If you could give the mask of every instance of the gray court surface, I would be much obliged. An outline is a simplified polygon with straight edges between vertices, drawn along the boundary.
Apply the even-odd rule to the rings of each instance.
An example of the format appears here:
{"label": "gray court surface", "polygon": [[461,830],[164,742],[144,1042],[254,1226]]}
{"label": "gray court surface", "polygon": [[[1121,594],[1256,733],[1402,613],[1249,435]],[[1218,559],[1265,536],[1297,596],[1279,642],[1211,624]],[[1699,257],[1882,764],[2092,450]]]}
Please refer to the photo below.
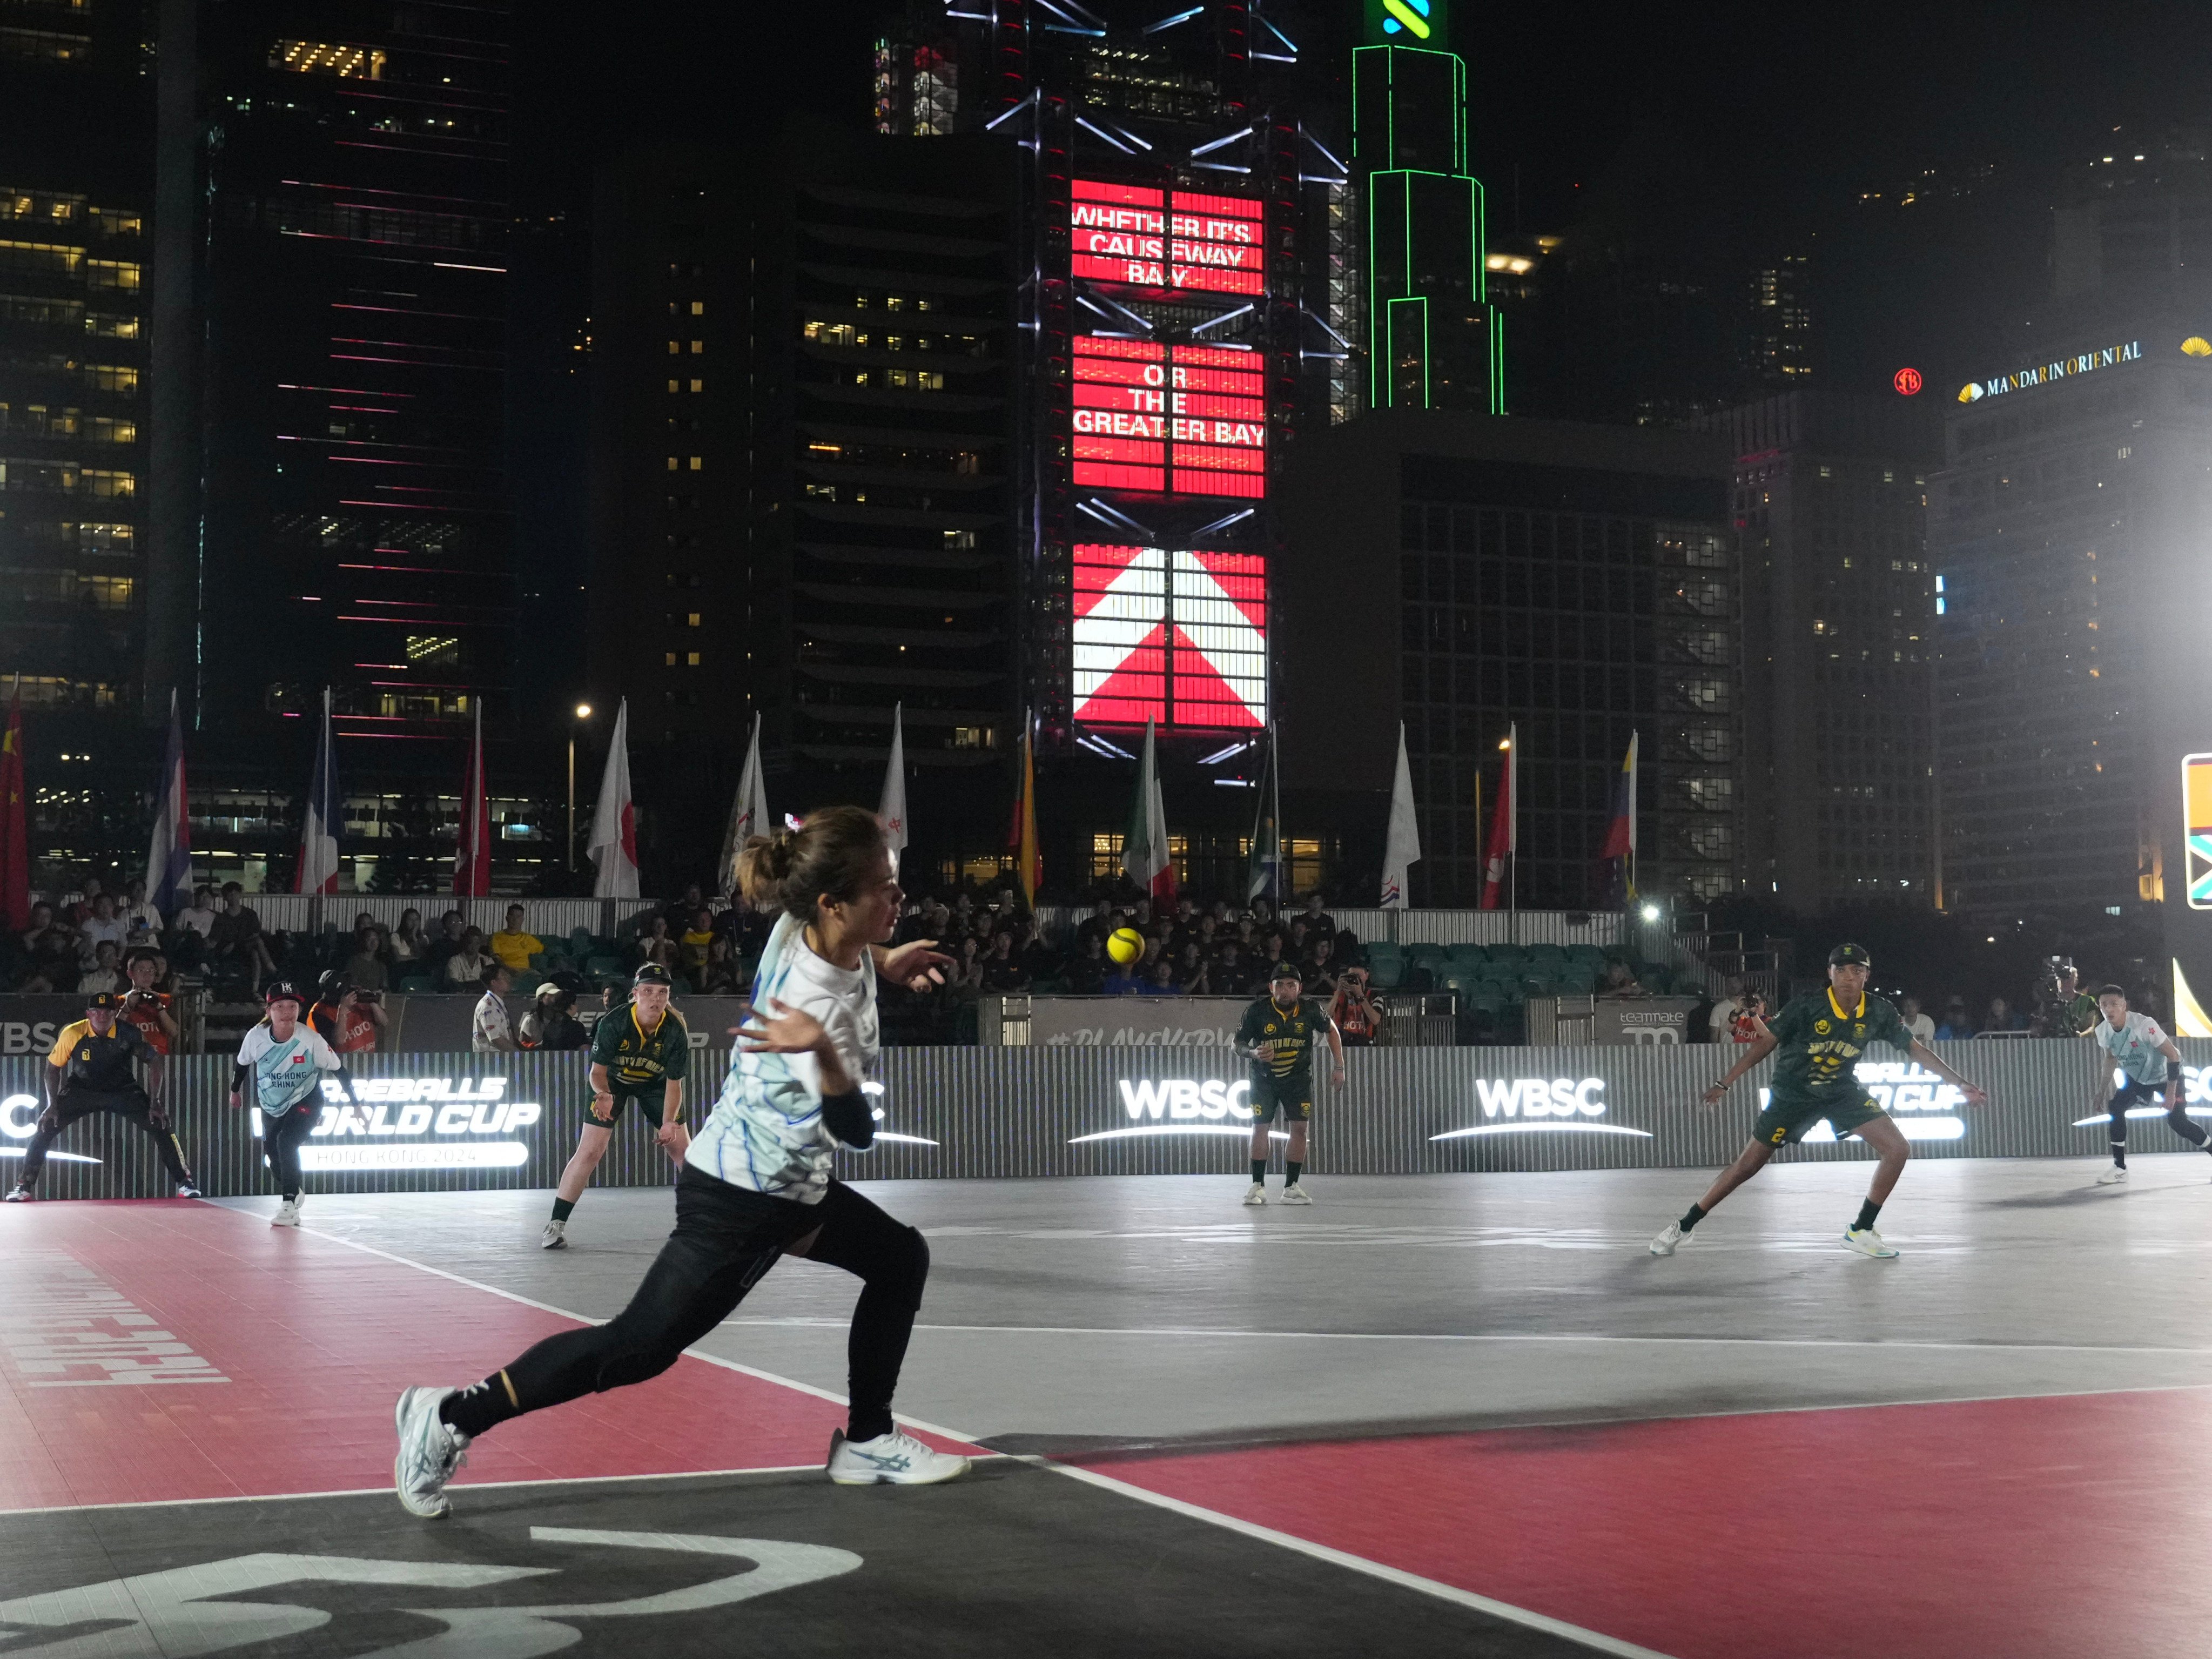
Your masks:
{"label": "gray court surface", "polygon": [[[861,1190],[929,1237],[933,1272],[897,1402],[902,1413],[1008,1451],[1048,1452],[2212,1384],[2212,1158],[2192,1153],[2136,1157],[2128,1187],[2095,1188],[2096,1161],[1946,1161],[1912,1164],[1880,1224],[1901,1256],[1876,1262],[1839,1247],[1869,1174],[1866,1164],[1778,1163],[1728,1201],[1674,1259],[1651,1258],[1647,1239],[1701,1192],[1706,1175],[1680,1170],[1315,1179],[1313,1207],[1242,1208],[1243,1180],[1189,1176],[863,1184]],[[304,1218],[311,1229],[594,1321],[619,1311],[672,1223],[669,1192],[625,1188],[587,1194],[560,1253],[536,1248],[550,1194],[310,1197]],[[793,1259],[779,1265],[702,1349],[763,1371],[842,1395],[845,1325],[856,1285],[837,1271]]]}

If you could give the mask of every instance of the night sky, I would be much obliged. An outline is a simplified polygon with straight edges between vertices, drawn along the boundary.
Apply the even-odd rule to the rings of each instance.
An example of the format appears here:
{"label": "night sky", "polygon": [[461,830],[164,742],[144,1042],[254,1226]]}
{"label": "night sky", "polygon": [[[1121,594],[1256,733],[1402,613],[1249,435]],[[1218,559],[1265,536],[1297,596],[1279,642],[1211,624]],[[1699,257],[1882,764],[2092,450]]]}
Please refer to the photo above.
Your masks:
{"label": "night sky", "polygon": [[[1686,231],[1826,245],[1821,283],[1829,384],[1882,385],[1893,362],[1929,357],[1939,374],[1996,348],[2004,313],[2039,292],[2051,187],[2058,165],[2110,151],[2113,128],[2149,142],[2178,123],[2212,119],[2212,13],[2177,2],[1869,0],[1860,4],[1485,7],[1462,0],[1453,12],[1454,44],[1470,64],[1477,173],[1486,181],[1492,233],[1559,229],[1624,156],[1680,158]],[[741,144],[797,111],[865,127],[878,7],[734,6],[670,0],[649,29],[607,28],[604,12],[573,3],[532,9],[520,52],[518,204],[527,213],[580,203],[592,163],[633,142],[692,139]],[[1950,174],[1994,164],[1969,264],[1990,266],[1968,284],[1954,270],[1900,269],[1924,262],[1912,240],[1861,247],[1869,216],[1850,208],[1860,191],[1895,191],[1928,167]],[[1349,27],[1354,0],[1339,0],[1338,21]]]}

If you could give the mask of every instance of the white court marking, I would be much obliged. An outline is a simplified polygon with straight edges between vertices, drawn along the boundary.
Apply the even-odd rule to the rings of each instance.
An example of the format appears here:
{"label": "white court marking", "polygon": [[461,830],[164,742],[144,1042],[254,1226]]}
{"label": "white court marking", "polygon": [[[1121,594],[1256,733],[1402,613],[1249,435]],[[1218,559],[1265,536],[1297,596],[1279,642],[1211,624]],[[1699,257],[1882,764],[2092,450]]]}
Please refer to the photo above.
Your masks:
{"label": "white court marking", "polygon": [[[1024,1459],[1051,1472],[1336,1565],[1374,1578],[1477,1610],[1504,1621],[1571,1639],[1619,1659],[1671,1659],[1668,1656],[1452,1586],[1121,1482],[1093,1472],[1044,1460]],[[596,1322],[575,1313],[337,1235],[302,1227],[303,1232],[586,1326]],[[847,1405],[847,1396],[694,1349],[685,1351],[694,1358],[812,1396]],[[894,1413],[900,1421],[969,1446],[980,1446],[981,1437]],[[259,1220],[257,1212],[234,1208],[229,1212],[250,1220]]]}

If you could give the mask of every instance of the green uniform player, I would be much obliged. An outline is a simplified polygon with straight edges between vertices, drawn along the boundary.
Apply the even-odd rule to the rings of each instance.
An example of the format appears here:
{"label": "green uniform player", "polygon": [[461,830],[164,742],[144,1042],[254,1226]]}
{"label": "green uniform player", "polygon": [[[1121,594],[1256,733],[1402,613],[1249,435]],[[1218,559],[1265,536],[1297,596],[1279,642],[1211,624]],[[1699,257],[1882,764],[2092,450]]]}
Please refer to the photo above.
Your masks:
{"label": "green uniform player", "polygon": [[1264,1181],[1270,1154],[1270,1125],[1279,1114],[1288,1127],[1284,1202],[1300,1206],[1313,1201],[1299,1182],[1307,1150],[1307,1126],[1312,1112],[1314,1048],[1325,1039],[1334,1055],[1333,1083],[1340,1086],[1345,1079],[1342,1043],[1339,1031],[1322,1005],[1301,994],[1301,978],[1294,966],[1278,963],[1272,975],[1269,994],[1250,1004],[1240,1024],[1233,1047],[1250,1061],[1249,1096],[1255,1124],[1251,1147],[1252,1182],[1243,1202],[1253,1206],[1266,1203]]}
{"label": "green uniform player", "polygon": [[1745,1150],[1679,1222],[1671,1223],[1650,1243],[1651,1254],[1670,1256],[1720,1200],[1762,1168],[1778,1148],[1798,1141],[1814,1124],[1826,1118],[1838,1139],[1856,1134],[1877,1152],[1879,1164],[1858,1217],[1843,1235],[1846,1248],[1881,1259],[1898,1254],[1875,1230],[1875,1221],[1910,1155],[1905,1135],[1857,1080],[1855,1066],[1869,1045],[1880,1041],[1907,1053],[1922,1066],[1960,1088],[1971,1107],[1980,1108],[1985,1097],[1931,1050],[1911,1036],[1891,1003],[1866,993],[1872,960],[1863,947],[1846,943],[1830,952],[1827,987],[1788,1004],[1703,1098],[1705,1109],[1716,1109],[1735,1081],[1770,1054],[1777,1056],[1768,1097]]}
{"label": "green uniform player", "polygon": [[690,1038],[685,1021],[669,1004],[672,985],[665,969],[649,963],[636,971],[629,1000],[604,1013],[594,1027],[588,1056],[592,1093],[576,1148],[559,1182],[551,1215],[541,1237],[542,1249],[565,1249],[565,1224],[607,1149],[625,1104],[634,1102],[659,1143],[681,1169],[690,1143],[683,1119],[684,1081],[689,1071]]}

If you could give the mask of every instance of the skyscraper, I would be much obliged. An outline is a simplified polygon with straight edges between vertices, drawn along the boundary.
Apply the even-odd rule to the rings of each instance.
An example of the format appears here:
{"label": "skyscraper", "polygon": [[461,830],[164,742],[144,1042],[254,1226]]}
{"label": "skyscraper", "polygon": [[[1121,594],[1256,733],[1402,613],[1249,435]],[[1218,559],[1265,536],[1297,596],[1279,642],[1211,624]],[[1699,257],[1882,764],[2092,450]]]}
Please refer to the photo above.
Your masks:
{"label": "skyscraper", "polygon": [[416,738],[456,731],[483,698],[495,725],[514,714],[515,594],[502,465],[506,312],[507,7],[428,0],[373,15],[347,7],[249,3],[198,9],[198,38],[164,43],[163,201],[198,205],[161,216],[159,258],[189,292],[161,345],[161,369],[204,442],[196,461],[164,474],[158,551],[169,592],[191,596],[162,615],[156,659],[185,686],[202,728],[239,732],[309,708],[331,680],[341,735]]}
{"label": "skyscraper", "polygon": [[19,677],[26,706],[44,712],[46,747],[74,753],[96,742],[103,759],[121,759],[94,734],[127,729],[137,716],[145,593],[146,313],[154,99],[147,9],[126,1],[111,7],[11,10],[0,23],[0,694]]}
{"label": "skyscraper", "polygon": [[1933,902],[1933,690],[1936,582],[1925,545],[1926,479],[1940,460],[1942,408],[1926,397],[1874,398],[1833,392],[1796,392],[1739,408],[1695,423],[1725,437],[1735,459],[1732,504],[1743,558],[1747,886],[1802,912],[1867,902],[1926,908]]}

